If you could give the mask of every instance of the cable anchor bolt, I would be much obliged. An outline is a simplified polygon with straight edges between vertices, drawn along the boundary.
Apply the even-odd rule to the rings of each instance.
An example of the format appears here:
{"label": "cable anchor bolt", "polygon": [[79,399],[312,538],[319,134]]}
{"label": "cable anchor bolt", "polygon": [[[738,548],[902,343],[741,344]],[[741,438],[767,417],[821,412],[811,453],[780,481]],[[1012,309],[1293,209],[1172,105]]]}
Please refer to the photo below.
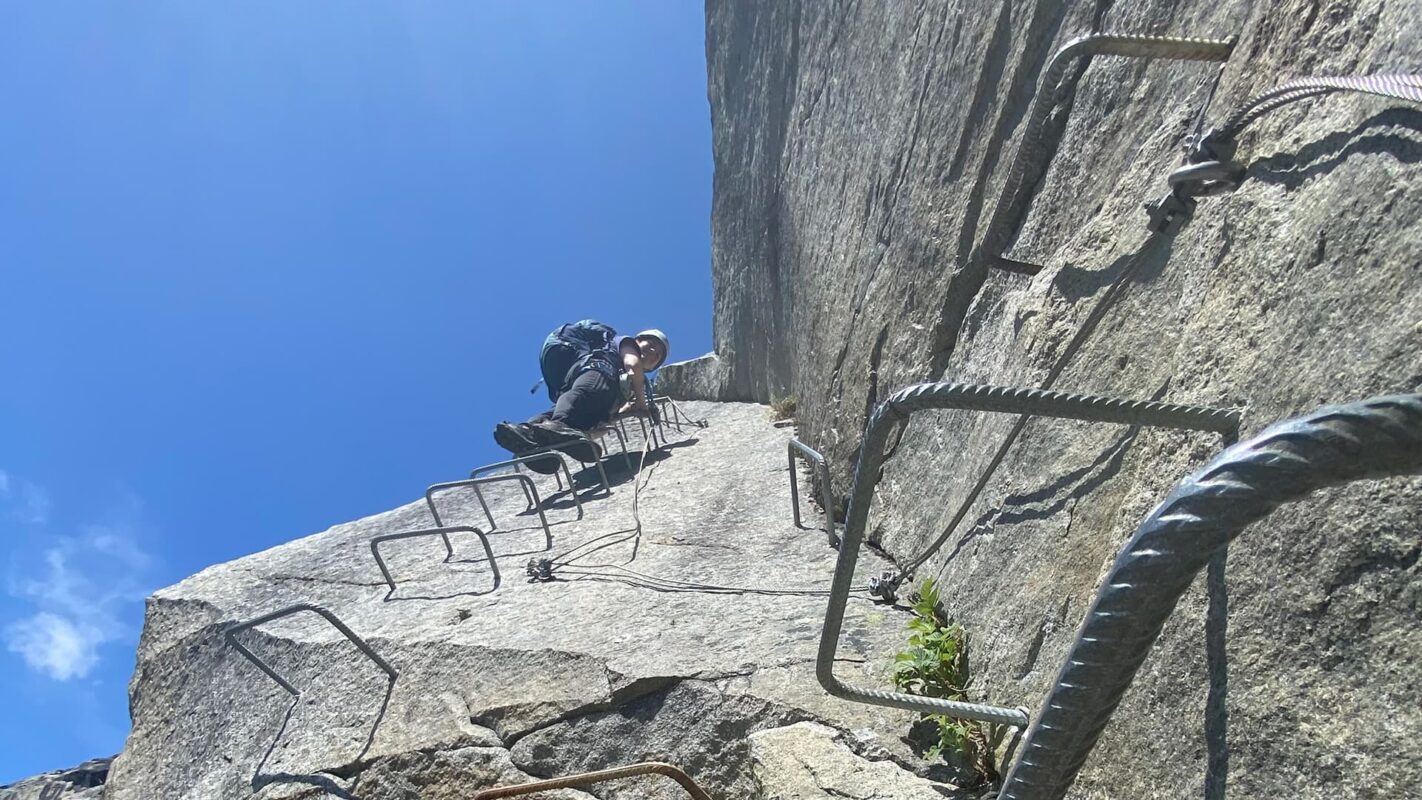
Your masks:
{"label": "cable anchor bolt", "polygon": [[553,571],[553,564],[550,558],[539,558],[537,559],[531,559],[526,563],[525,571],[531,582],[549,582],[554,580]]}
{"label": "cable anchor bolt", "polygon": [[870,578],[868,589],[871,596],[880,598],[887,603],[894,603],[897,599],[897,591],[904,577],[893,571],[884,571],[881,576]]}

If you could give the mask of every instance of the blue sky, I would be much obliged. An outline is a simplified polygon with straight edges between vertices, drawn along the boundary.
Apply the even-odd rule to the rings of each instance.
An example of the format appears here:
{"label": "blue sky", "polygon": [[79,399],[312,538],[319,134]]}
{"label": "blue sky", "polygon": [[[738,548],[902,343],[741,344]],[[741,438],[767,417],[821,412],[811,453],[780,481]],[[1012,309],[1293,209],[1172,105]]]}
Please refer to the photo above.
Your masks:
{"label": "blue sky", "polygon": [[710,349],[709,215],[712,168],[700,2],[144,3],[0,1],[0,463],[0,783],[118,750],[127,731],[126,683],[132,671],[144,596],[199,569],[416,498],[425,486],[496,458],[491,425],[538,411],[536,352],[545,332],[563,321],[594,316],[626,331],[654,324],[670,333],[675,360]]}

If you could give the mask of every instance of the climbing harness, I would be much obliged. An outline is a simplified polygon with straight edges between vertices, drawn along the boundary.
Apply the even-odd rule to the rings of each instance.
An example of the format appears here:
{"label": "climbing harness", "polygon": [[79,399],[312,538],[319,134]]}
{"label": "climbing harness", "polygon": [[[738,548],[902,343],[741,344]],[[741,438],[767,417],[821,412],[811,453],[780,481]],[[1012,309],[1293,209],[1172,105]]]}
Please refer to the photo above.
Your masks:
{"label": "climbing harness", "polygon": [[392,682],[398,677],[397,671],[333,613],[325,608],[309,603],[300,603],[225,628],[225,637],[229,645],[292,695],[299,697],[301,692],[245,646],[236,639],[236,634],[283,617],[302,612],[311,612],[320,616],[333,626],[358,648],[363,654],[388,674]]}
{"label": "climbing harness", "polygon": [[[1180,405],[1154,401],[1139,401],[1029,389],[928,382],[900,390],[878,406],[866,426],[817,657],[817,679],[831,695],[852,701],[1025,727],[1028,718],[1025,711],[846,685],[834,675],[833,668],[858,555],[864,540],[870,504],[880,477],[884,447],[891,429],[917,411],[949,408],[989,412],[1001,412],[1101,422],[1215,432],[1232,436],[1241,420],[1239,410]],[[882,598],[898,588],[897,577],[886,587],[883,580],[876,585]]]}
{"label": "climbing harness", "polygon": [[473,796],[473,800],[489,800],[591,785],[593,784],[645,775],[660,775],[670,778],[680,785],[695,800],[711,800],[710,796],[696,784],[686,772],[670,764],[659,762],[644,762],[631,765],[511,786],[481,790]]}
{"label": "climbing harness", "polygon": [[1232,446],[1179,484],[1147,517],[1122,550],[1102,583],[1053,685],[1025,738],[1021,755],[1009,770],[998,800],[1058,800],[1067,792],[1175,607],[1198,573],[1247,527],[1285,503],[1297,501],[1322,488],[1363,480],[1422,472],[1422,394],[1406,394],[1323,408],[1305,416],[1274,424],[1248,440]]}
{"label": "climbing harness", "polygon": [[454,550],[448,534],[464,532],[473,533],[480,541],[493,574],[493,585],[495,589],[501,584],[501,578],[495,557],[485,534],[477,528],[469,526],[451,526],[384,534],[373,537],[370,542],[371,552],[389,588],[387,599],[396,591],[396,583],[379,550],[379,544],[384,542],[437,535],[443,540],[447,553],[445,561],[453,560]]}

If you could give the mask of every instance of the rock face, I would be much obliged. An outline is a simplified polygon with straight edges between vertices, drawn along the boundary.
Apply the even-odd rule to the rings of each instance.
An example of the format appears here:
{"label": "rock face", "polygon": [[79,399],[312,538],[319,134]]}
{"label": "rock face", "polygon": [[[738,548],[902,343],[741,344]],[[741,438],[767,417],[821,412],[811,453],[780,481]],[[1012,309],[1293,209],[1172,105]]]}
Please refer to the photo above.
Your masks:
{"label": "rock face", "polygon": [[[512,486],[490,491],[499,582],[473,534],[456,534],[451,560],[432,538],[390,544],[386,552],[399,586],[388,594],[368,550],[371,536],[433,524],[420,501],[203,572],[152,597],[130,693],[135,728],[102,791],[106,800],[334,797],[464,799],[480,788],[653,759],[679,764],[716,798],[909,798],[963,795],[916,753],[912,715],[830,699],[815,681],[813,663],[834,556],[823,533],[794,527],[786,495],[785,432],[755,403],[794,397],[800,439],[829,456],[836,496],[845,496],[867,414],[895,388],[927,380],[1025,386],[1243,408],[1245,433],[1320,404],[1422,386],[1422,113],[1382,99],[1335,95],[1268,114],[1240,140],[1248,177],[1236,193],[1202,200],[1192,222],[1172,236],[1148,238],[1140,203],[1160,196],[1199,115],[1213,124],[1245,98],[1296,75],[1399,72],[1422,62],[1422,18],[1402,0],[1147,2],[711,2],[707,5],[708,63],[716,170],[713,218],[716,354],[662,369],[657,387],[678,397],[732,402],[686,404],[712,423],[648,461],[637,480],[613,458],[611,498],[589,491],[581,521],[566,495],[549,498],[552,549]],[[1227,561],[1182,601],[1071,792],[1078,798],[1395,797],[1422,793],[1422,701],[1415,681],[1422,663],[1422,481],[1353,484],[1276,512],[1233,545]],[[870,518],[871,541],[902,565],[950,533],[913,579],[939,578],[949,615],[968,629],[974,699],[1038,708],[1109,559],[1168,487],[1222,446],[1214,435],[1033,419],[950,532],[950,524],[1017,421],[1004,415],[944,411],[913,416],[886,465]],[[1074,88],[1047,118],[1048,167],[1026,177],[1026,204],[999,212],[998,200],[1042,71],[1055,48],[1090,30],[1239,38],[1225,66],[1099,57],[1068,74]],[[892,655],[905,641],[903,609],[851,599],[836,674],[861,685],[886,686]],[[224,641],[227,625],[298,602],[318,603],[338,615],[399,672],[394,681],[312,613],[281,619],[239,637],[302,692],[292,697]],[[990,269],[982,237],[994,214],[1011,223],[1010,259],[1043,267],[1035,276]],[[568,798],[679,797],[676,787],[654,778],[548,794]],[[487,526],[474,498],[460,491],[439,499],[445,522]],[[530,557],[556,560],[554,582],[527,582],[519,567]],[[857,583],[893,565],[876,553],[864,554]],[[25,800],[49,790],[34,780],[3,790]],[[98,791],[70,784],[62,798]]]}
{"label": "rock face", "polygon": [[[555,540],[551,549],[519,490],[508,484],[485,490],[498,527],[488,536],[502,573],[497,583],[475,535],[456,533],[448,562],[437,538],[398,541],[381,546],[398,586],[390,593],[370,554],[372,536],[433,525],[425,502],[420,501],[203,572],[151,598],[131,691],[134,729],[107,785],[105,800],[253,797],[468,798],[478,789],[656,759],[678,764],[715,797],[757,797],[760,768],[783,774],[786,754],[759,746],[753,735],[814,721],[819,751],[842,754],[886,784],[929,785],[928,769],[910,745],[913,714],[859,707],[828,697],[815,683],[813,662],[834,554],[823,531],[798,528],[791,521],[786,470],[787,431],[773,426],[763,405],[690,403],[684,409],[710,426],[678,434],[638,472],[616,455],[606,461],[614,493],[605,498],[591,470],[577,474],[586,515],[580,520],[566,491],[542,498]],[[884,686],[891,653],[905,641],[905,614],[861,599],[853,600],[840,672]],[[226,626],[299,602],[315,603],[333,612],[399,672],[393,681],[328,624],[311,612],[284,618],[237,635],[302,693],[293,698],[225,642]],[[471,491],[458,489],[435,497],[444,523],[488,526]],[[602,798],[679,797],[675,783],[651,778],[588,788]],[[554,560],[553,582],[529,582],[522,569],[529,557]],[[870,554],[863,569],[883,569],[887,563]]]}
{"label": "rock face", "polygon": [[74,768],[47,773],[7,786],[0,786],[0,800],[101,800],[104,796],[104,787],[112,764],[113,758],[101,758],[87,761]]}
{"label": "rock face", "polygon": [[[1037,387],[1055,373],[1058,390],[1244,408],[1244,434],[1323,403],[1422,388],[1422,110],[1380,98],[1341,94],[1288,107],[1261,118],[1239,141],[1248,176],[1236,193],[1201,200],[1193,220],[1175,235],[1148,240],[1141,203],[1159,197],[1199,114],[1212,125],[1250,96],[1296,76],[1404,72],[1422,62],[1422,23],[1412,2],[998,2],[708,2],[708,57],[716,168],[713,228],[716,357],[667,368],[660,388],[688,397],[797,400],[800,438],[831,458],[836,494],[846,495],[866,414],[895,388],[927,380]],[[1415,680],[1422,658],[1421,483],[1397,480],[1340,488],[1274,514],[1234,544],[1221,579],[1186,596],[1074,789],[1089,797],[1378,797],[1422,792],[1422,699]],[[948,539],[914,578],[939,577],[950,614],[969,629],[974,692],[995,704],[1040,704],[1108,561],[1153,504],[1222,444],[1214,435],[1033,419]],[[1017,420],[1009,415],[941,411],[914,416],[885,471],[870,518],[871,538],[903,564],[944,532]],[[1065,41],[1092,30],[1239,39],[1226,65],[1095,57],[1048,123],[1049,168],[1028,180],[1029,205],[1012,227],[1011,259],[1044,267],[1035,277],[987,268],[981,248],[1045,62]]]}

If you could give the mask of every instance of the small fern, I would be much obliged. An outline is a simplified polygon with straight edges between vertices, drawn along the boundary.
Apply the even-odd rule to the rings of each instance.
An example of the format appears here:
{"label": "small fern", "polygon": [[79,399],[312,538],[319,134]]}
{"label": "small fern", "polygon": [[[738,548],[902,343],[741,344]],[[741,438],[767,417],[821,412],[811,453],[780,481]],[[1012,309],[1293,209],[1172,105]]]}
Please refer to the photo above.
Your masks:
{"label": "small fern", "polygon": [[[968,695],[969,675],[967,657],[967,633],[961,624],[949,622],[939,609],[939,594],[935,582],[928,578],[918,591],[911,608],[913,617],[908,626],[911,632],[907,649],[896,655],[892,676],[896,688],[907,693],[962,702],[971,702]],[[995,766],[995,749],[1005,731],[995,726],[990,736],[978,722],[957,719],[942,715],[927,715],[937,728],[938,740],[925,754],[930,759],[957,756],[970,763],[983,781],[995,781],[998,777]]]}

